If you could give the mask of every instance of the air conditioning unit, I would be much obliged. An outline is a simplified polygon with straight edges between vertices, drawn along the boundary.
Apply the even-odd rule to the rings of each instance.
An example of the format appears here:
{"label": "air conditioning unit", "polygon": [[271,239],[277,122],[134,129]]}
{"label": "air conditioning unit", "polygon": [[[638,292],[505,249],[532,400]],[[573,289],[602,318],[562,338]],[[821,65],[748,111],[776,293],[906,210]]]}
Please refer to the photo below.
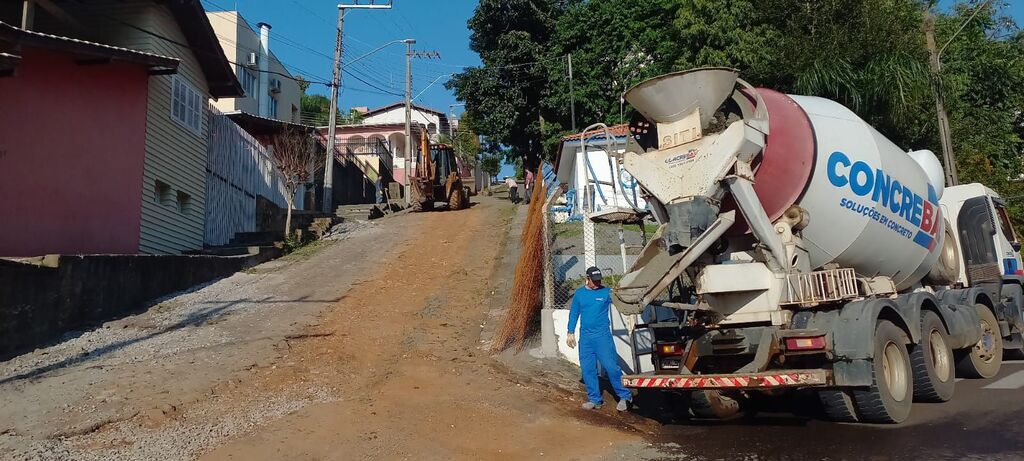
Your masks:
{"label": "air conditioning unit", "polygon": [[250,52],[247,57],[246,64],[246,66],[251,67],[256,67],[258,64],[258,57],[257,53],[253,52]]}
{"label": "air conditioning unit", "polygon": [[280,93],[281,91],[281,81],[278,79],[272,79],[270,82],[270,91],[273,93]]}

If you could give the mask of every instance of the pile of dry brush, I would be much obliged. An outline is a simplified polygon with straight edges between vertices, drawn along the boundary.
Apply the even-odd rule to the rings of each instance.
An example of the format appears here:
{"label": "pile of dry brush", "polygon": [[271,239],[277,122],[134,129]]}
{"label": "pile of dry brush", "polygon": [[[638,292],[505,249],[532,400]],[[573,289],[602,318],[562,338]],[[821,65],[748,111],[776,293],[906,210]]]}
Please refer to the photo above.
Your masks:
{"label": "pile of dry brush", "polygon": [[[537,181],[531,195],[527,218],[521,237],[522,249],[516,268],[511,297],[502,323],[497,331],[491,347],[492,352],[499,352],[513,346],[518,350],[524,346],[526,338],[531,334],[535,324],[536,315],[540,307],[542,290],[544,245],[543,227],[544,223],[543,208],[546,188],[542,181]],[[535,177],[540,178],[539,174]]]}

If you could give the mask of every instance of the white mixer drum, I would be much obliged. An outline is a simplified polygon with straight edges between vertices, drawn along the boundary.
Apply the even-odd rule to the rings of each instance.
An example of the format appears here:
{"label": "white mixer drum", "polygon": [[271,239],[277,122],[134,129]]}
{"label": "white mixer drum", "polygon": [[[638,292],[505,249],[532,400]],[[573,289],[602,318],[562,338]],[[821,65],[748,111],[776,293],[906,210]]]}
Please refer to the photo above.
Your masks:
{"label": "white mixer drum", "polygon": [[[815,97],[789,96],[803,109],[811,123],[816,144],[816,165],[798,205],[809,211],[811,224],[802,232],[814,268],[832,262],[855,269],[860,276],[881,275],[891,277],[899,289],[908,288],[923,278],[936,262],[946,236],[939,202],[943,184],[932,184],[922,164],[933,170],[938,161],[930,151],[918,151],[910,156],[845,107],[831,100]],[[941,177],[931,179],[941,181]]]}

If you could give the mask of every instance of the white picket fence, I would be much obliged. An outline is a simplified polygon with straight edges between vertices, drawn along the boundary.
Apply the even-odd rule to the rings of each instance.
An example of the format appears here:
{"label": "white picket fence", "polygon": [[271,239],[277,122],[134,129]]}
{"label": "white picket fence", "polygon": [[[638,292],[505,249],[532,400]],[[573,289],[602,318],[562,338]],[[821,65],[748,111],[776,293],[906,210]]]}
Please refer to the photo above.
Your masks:
{"label": "white picket fence", "polygon": [[[268,151],[257,140],[227,117],[213,109],[210,114],[208,154],[206,170],[207,182],[206,191],[205,244],[211,246],[226,244],[238,232],[256,231],[256,196],[262,196],[281,207],[286,207],[285,190],[278,175],[274,173]],[[301,208],[301,203],[296,203],[296,208]]]}

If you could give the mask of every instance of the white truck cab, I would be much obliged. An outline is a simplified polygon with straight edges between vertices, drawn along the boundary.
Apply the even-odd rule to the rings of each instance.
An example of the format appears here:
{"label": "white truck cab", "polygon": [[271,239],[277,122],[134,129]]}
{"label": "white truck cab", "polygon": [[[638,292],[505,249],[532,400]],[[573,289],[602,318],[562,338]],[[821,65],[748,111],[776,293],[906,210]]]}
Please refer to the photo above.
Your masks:
{"label": "white truck cab", "polygon": [[[964,286],[972,286],[971,280],[995,276],[993,265],[997,266],[1000,280],[1006,277],[1018,277],[1024,275],[1024,266],[1021,261],[1019,237],[1013,229],[1004,201],[996,192],[981,184],[974,183],[962,185],[946,187],[940,202],[943,213],[954,230],[953,234],[957,243],[956,247],[963,251],[958,283]],[[991,239],[979,238],[986,235],[991,235]]]}

